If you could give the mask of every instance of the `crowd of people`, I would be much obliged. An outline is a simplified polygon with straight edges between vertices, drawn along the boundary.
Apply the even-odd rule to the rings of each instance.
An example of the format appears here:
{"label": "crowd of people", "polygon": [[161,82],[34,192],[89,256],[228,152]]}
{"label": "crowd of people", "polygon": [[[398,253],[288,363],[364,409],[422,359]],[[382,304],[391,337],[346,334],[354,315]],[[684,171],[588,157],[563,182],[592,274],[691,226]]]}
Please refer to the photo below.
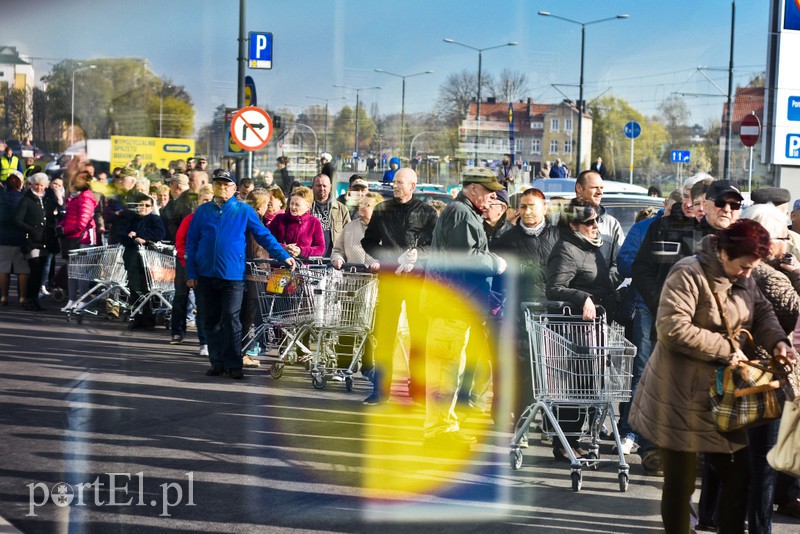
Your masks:
{"label": "crowd of people", "polygon": [[[346,194],[334,199],[331,156],[324,153],[310,189],[293,180],[282,157],[276,171],[258,183],[220,168],[209,174],[204,156],[162,170],[150,168],[138,159],[104,177],[79,157],[71,162],[62,178],[10,169],[3,183],[0,214],[0,290],[7,306],[11,273],[18,275],[19,303],[34,312],[56,282],[54,256],[103,243],[123,245],[129,288],[134,299],[146,291],[138,248],[156,240],[175,242],[177,254],[170,343],[182,344],[194,322],[200,346],[198,353],[209,358],[208,376],[242,379],[244,368],[260,364],[241,352],[243,332],[259,319],[255,310],[256,285],[247,282],[245,258],[272,258],[295,270],[298,260],[325,256],[336,269],[355,262],[377,274],[379,286],[373,345],[365,352],[361,371],[374,385],[364,405],[380,405],[390,400],[398,319],[404,312],[410,336],[408,396],[425,408],[424,437],[427,448],[468,450],[476,440],[459,425],[474,410],[489,410],[497,428],[508,429],[533,401],[526,328],[516,313],[516,355],[511,373],[514,390],[502,390],[496,338],[503,302],[564,301],[581,320],[595,320],[600,313],[623,324],[637,351],[633,372],[631,401],[621,406],[620,425],[623,454],[640,454],[645,473],[664,477],[662,512],[666,532],[688,532],[693,526],[718,528],[722,532],[742,532],[747,519],[752,532],[768,532],[774,508],[800,517],[800,490],[797,479],[777,475],[763,459],[777,436],[777,421],[742,432],[722,433],[713,428],[707,391],[716,367],[754,357],[741,340],[725,338],[725,332],[749,329],[761,354],[789,357],[800,310],[800,237],[788,228],[789,213],[800,211],[784,189],[765,188],[752,194],[754,205],[742,212],[744,197],[733,182],[697,175],[668,196],[660,213],[644,212],[625,237],[618,221],[603,208],[603,160],[577,175],[574,195],[553,217],[543,192],[521,183],[517,170],[508,160],[496,171],[472,167],[463,173],[461,190],[451,203],[435,208],[414,195],[418,177],[413,169],[392,165],[384,178],[392,187],[392,199],[370,191],[363,177],[352,175]],[[576,436],[566,444],[552,443],[555,460],[586,454]],[[578,434],[586,413],[559,410],[562,429]],[[696,512],[691,504],[698,454],[703,455],[703,495]],[[75,307],[83,288],[78,280],[68,280],[66,312]],[[454,313],[442,294],[469,304],[463,314]],[[130,327],[151,329],[155,319],[143,312]],[[499,411],[502,395],[508,395],[509,414]],[[628,292],[620,292],[621,281],[630,278]]]}

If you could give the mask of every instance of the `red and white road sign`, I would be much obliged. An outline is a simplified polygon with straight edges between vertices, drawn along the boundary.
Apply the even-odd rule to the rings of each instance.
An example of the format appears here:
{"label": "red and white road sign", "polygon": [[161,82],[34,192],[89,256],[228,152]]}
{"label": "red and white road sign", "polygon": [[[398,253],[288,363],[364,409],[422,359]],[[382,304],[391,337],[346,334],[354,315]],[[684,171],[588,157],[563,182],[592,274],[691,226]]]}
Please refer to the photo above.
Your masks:
{"label": "red and white road sign", "polygon": [[743,119],[740,126],[740,138],[745,147],[752,147],[757,143],[759,139],[761,131],[761,126],[758,117],[754,114],[750,114]]}
{"label": "red and white road sign", "polygon": [[248,106],[237,111],[232,118],[230,130],[233,141],[244,150],[251,151],[259,150],[267,145],[273,133],[273,125],[270,116],[261,108],[254,106]]}

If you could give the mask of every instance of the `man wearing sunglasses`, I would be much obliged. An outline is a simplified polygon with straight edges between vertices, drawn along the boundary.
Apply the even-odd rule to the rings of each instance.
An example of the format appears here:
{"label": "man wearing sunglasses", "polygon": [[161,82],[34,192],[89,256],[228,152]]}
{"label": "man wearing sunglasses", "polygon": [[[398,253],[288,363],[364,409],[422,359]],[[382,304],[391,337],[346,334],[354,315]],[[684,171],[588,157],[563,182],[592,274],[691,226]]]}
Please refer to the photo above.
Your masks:
{"label": "man wearing sunglasses", "polygon": [[241,347],[242,329],[239,317],[244,289],[245,260],[247,236],[251,234],[258,244],[265,248],[272,258],[285,263],[294,270],[295,263],[260,220],[253,208],[235,198],[237,186],[235,178],[231,173],[223,169],[216,169],[213,174],[214,201],[200,205],[197,209],[188,230],[185,252],[187,287],[195,289],[197,294],[198,316],[202,318],[208,341],[209,358],[211,366],[206,372],[207,377],[227,375],[235,379],[243,379],[243,361]]}
{"label": "man wearing sunglasses", "polygon": [[714,233],[718,230],[727,228],[737,220],[741,212],[743,197],[737,188],[728,180],[717,180],[710,185],[706,193],[706,197],[704,209],[705,213],[705,217],[700,223],[700,228],[703,236]]}

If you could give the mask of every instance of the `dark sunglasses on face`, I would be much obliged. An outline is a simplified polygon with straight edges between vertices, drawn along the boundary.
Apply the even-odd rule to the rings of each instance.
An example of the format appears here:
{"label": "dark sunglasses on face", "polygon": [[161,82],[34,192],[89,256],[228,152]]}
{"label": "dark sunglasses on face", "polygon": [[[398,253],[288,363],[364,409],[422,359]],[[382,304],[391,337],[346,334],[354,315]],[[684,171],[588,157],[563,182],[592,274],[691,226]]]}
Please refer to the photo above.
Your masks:
{"label": "dark sunglasses on face", "polygon": [[740,202],[728,200],[720,199],[716,199],[713,204],[718,208],[724,208],[726,204],[730,206],[731,210],[736,211],[741,209],[742,203]]}
{"label": "dark sunglasses on face", "polygon": [[598,224],[598,220],[597,218],[593,218],[585,221],[579,221],[580,224],[586,226],[593,226]]}

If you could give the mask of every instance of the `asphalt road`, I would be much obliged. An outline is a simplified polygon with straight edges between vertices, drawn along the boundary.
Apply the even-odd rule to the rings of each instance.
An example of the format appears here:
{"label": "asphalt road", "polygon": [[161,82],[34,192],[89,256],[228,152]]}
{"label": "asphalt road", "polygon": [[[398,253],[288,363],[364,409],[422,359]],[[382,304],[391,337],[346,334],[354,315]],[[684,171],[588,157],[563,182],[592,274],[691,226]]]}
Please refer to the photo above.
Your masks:
{"label": "asphalt road", "polygon": [[[584,471],[582,492],[572,492],[567,465],[553,462],[548,448],[533,440],[520,471],[509,468],[508,434],[492,430],[488,418],[478,415],[465,422],[466,431],[478,437],[477,451],[466,457],[432,454],[422,447],[423,410],[399,394],[389,406],[365,407],[360,402],[369,392],[367,381],[357,380],[353,392],[347,393],[342,383],[330,382],[324,390],[315,390],[302,366],[289,366],[281,380],[270,379],[267,369],[247,370],[244,381],[204,377],[207,361],[195,355],[197,344],[191,339],[180,346],[169,346],[167,330],[129,333],[120,322],[86,320],[83,325],[66,322],[53,303],[44,302],[52,311],[35,314],[10,306],[0,310],[0,531],[41,533],[334,531],[339,532],[506,532],[529,526],[537,532],[660,532],[660,479],[645,476],[633,455],[628,493],[620,493],[615,464]],[[776,515],[775,533],[799,532],[800,521]],[[65,506],[54,504],[71,496],[72,502]],[[606,442],[600,451],[608,455],[611,445]]]}

